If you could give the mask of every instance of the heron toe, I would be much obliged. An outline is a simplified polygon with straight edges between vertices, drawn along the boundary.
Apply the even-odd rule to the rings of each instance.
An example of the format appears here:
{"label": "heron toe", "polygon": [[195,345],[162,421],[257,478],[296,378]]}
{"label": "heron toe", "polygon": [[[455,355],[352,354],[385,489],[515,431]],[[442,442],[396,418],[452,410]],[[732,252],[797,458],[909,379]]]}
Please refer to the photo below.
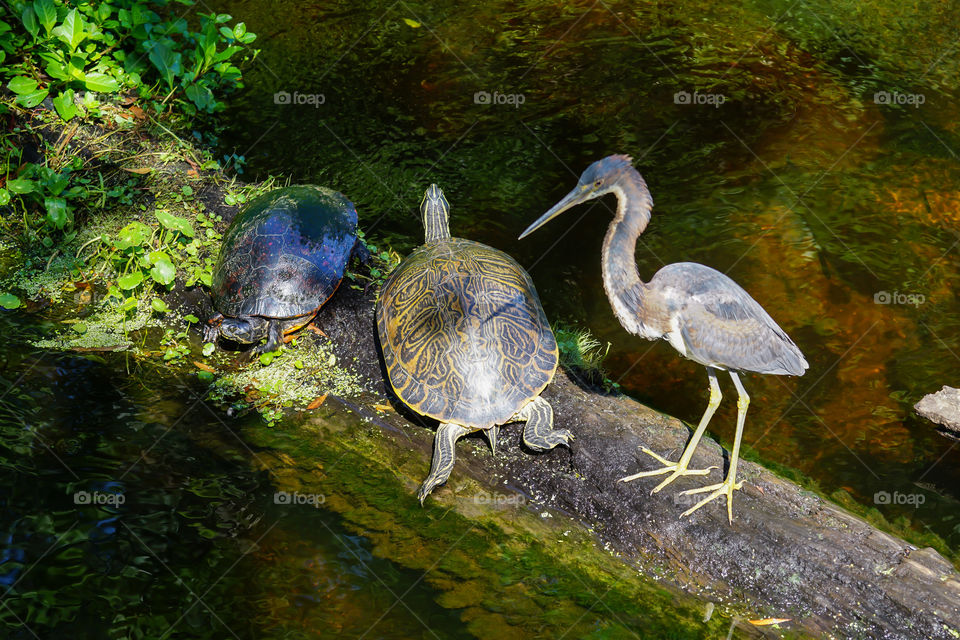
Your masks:
{"label": "heron toe", "polygon": [[741,489],[743,482],[734,482],[732,477],[728,476],[722,483],[702,487],[681,492],[680,495],[691,495],[700,493],[713,492],[705,498],[689,509],[682,513],[680,517],[688,516],[708,503],[721,496],[726,496],[728,520],[732,526],[732,506],[733,492]]}
{"label": "heron toe", "polygon": [[711,466],[705,469],[691,469],[687,468],[687,463],[682,456],[679,462],[674,463],[666,459],[645,447],[642,447],[641,450],[661,463],[663,467],[634,474],[620,479],[619,482],[629,482],[640,478],[660,475],[666,473],[671,474],[652,490],[651,495],[658,492],[679,477],[684,476],[701,476],[709,474],[717,466]]}

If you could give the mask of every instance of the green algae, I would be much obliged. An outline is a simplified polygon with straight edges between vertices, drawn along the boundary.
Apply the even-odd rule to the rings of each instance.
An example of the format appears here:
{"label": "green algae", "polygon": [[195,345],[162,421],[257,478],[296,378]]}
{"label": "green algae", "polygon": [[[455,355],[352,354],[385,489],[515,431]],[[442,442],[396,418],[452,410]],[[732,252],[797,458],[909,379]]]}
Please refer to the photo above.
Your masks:
{"label": "green algae", "polygon": [[211,386],[211,397],[222,404],[238,394],[243,394],[244,403],[252,405],[271,426],[280,418],[283,409],[305,409],[313,402],[320,401],[330,394],[341,397],[354,397],[369,389],[361,377],[340,364],[328,341],[298,338],[280,351],[231,371],[223,372]]}

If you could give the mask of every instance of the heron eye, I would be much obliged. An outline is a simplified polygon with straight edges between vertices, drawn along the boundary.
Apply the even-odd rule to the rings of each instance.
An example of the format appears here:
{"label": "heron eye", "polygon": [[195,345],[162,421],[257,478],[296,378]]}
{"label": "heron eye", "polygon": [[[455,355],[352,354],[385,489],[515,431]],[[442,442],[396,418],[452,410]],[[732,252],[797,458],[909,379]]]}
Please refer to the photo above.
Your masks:
{"label": "heron eye", "polygon": [[598,188],[602,186],[602,182],[604,181],[597,179],[594,183],[594,188]]}

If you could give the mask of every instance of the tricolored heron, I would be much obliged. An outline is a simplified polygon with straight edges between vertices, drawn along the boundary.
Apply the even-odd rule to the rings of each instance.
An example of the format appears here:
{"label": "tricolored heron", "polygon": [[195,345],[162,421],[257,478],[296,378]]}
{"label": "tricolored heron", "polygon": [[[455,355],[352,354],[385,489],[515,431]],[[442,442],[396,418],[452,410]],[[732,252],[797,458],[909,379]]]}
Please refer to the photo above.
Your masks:
{"label": "tricolored heron", "polygon": [[717,370],[728,370],[738,393],[738,410],[736,431],[727,477],[722,483],[685,491],[681,495],[711,492],[708,496],[682,514],[686,516],[720,496],[726,496],[728,519],[732,525],[732,495],[743,484],[736,482],[737,463],[749,397],[737,373],[747,371],[778,375],[801,375],[809,367],[800,350],[760,305],[748,293],[725,274],[701,264],[686,262],[667,265],[658,271],[648,284],[640,279],[635,260],[635,242],[649,224],[653,202],[643,178],[626,155],[612,155],[591,164],[582,174],[576,187],[521,234],[521,239],[563,212],[586,201],[613,192],[618,198],[617,212],[605,236],[602,251],[602,271],[604,287],[616,316],[628,332],[649,339],[665,339],[684,356],[706,366],[710,388],[709,403],[691,439],[677,462],[671,462],[645,447],[641,450],[661,463],[663,467],[621,478],[621,482],[670,473],[651,493],[656,493],[682,475],[707,475],[714,468],[690,469],[688,465],[699,442],[722,397],[716,375]]}

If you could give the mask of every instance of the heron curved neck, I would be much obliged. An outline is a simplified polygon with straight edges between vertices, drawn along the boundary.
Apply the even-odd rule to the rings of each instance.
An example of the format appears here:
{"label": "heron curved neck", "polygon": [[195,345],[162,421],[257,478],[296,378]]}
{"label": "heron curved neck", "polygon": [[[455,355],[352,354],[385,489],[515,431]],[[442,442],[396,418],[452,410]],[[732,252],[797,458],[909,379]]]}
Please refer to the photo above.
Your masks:
{"label": "heron curved neck", "polygon": [[647,285],[641,280],[636,266],[635,249],[637,240],[649,223],[653,202],[642,176],[632,169],[612,186],[611,191],[617,196],[618,204],[616,215],[609,227],[603,243],[602,260],[602,271],[605,290],[618,319],[627,331],[650,338],[651,328],[644,325],[644,302]]}
{"label": "heron curved neck", "polygon": [[435,207],[423,213],[423,221],[425,232],[425,243],[429,243],[447,239],[451,237],[449,229],[448,211],[443,207]]}

